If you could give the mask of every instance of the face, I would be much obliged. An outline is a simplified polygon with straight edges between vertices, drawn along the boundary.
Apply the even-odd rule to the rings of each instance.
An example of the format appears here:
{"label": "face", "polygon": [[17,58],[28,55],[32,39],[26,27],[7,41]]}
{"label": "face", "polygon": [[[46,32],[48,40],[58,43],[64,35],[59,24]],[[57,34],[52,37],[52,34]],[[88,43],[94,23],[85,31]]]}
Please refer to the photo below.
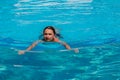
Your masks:
{"label": "face", "polygon": [[47,28],[44,32],[44,39],[47,41],[52,41],[54,39],[55,35],[53,31],[54,30],[48,29]]}

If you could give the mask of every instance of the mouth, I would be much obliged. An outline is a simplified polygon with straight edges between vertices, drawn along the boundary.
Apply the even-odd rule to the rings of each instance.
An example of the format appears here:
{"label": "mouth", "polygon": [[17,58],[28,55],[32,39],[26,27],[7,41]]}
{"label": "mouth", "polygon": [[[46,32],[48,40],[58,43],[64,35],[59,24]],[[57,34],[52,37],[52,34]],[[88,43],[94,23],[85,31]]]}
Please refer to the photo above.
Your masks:
{"label": "mouth", "polygon": [[53,39],[47,38],[45,38],[45,41],[53,41]]}
{"label": "mouth", "polygon": [[45,38],[46,41],[50,41],[50,39],[49,38]]}

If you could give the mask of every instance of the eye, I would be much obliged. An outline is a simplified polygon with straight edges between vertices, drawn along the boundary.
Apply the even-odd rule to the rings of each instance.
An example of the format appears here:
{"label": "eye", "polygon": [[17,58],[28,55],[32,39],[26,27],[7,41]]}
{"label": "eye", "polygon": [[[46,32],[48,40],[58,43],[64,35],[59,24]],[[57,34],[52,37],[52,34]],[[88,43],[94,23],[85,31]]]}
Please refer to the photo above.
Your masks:
{"label": "eye", "polygon": [[49,35],[52,35],[50,32]]}
{"label": "eye", "polygon": [[47,35],[47,33],[44,33],[44,35]]}

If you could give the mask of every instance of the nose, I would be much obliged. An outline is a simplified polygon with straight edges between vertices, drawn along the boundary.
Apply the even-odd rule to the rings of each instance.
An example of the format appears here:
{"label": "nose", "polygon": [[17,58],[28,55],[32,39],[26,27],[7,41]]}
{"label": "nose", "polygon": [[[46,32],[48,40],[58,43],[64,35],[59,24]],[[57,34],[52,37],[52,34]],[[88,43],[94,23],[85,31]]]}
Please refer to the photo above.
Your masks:
{"label": "nose", "polygon": [[49,35],[45,35],[45,38],[49,38]]}
{"label": "nose", "polygon": [[49,37],[48,33],[46,36],[47,37]]}

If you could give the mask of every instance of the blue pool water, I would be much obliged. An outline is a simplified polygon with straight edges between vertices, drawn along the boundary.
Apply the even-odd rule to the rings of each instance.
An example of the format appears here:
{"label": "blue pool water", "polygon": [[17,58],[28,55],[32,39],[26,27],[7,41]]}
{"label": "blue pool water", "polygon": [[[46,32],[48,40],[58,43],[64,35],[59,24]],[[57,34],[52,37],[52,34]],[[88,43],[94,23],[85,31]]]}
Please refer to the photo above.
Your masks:
{"label": "blue pool water", "polygon": [[[119,0],[62,0],[11,0],[13,1],[5,0],[1,0],[0,3],[0,80],[120,80],[120,57],[119,59],[120,53],[120,9]],[[24,49],[30,45],[33,41],[37,40],[45,26],[49,25],[55,26],[56,29],[60,31],[60,32],[64,38],[62,40],[66,42],[73,48],[80,48],[79,50],[80,52],[76,54],[74,51],[59,51],[49,50],[45,52],[28,52],[23,55],[18,55],[17,51],[13,50],[13,48]]]}

